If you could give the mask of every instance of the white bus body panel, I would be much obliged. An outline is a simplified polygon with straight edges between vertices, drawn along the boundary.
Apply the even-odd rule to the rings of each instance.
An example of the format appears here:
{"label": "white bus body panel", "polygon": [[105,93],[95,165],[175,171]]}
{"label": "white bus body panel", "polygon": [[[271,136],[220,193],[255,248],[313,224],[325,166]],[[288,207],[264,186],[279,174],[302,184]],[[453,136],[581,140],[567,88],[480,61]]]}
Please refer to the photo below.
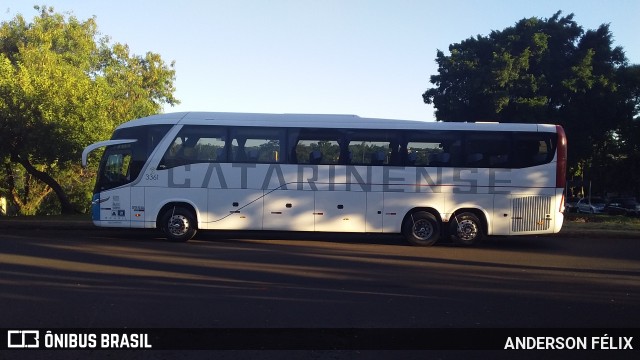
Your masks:
{"label": "white bus body panel", "polygon": [[[176,202],[188,203],[195,209],[199,229],[229,229],[364,232],[400,233],[404,216],[414,208],[428,208],[437,211],[445,227],[455,212],[468,208],[480,210],[486,217],[488,235],[501,235],[558,232],[564,219],[561,211],[562,189],[555,189],[556,160],[544,165],[523,169],[480,168],[394,167],[327,165],[200,163],[158,170],[160,159],[183,125],[272,126],[352,127],[356,129],[440,129],[440,124],[425,122],[360,118],[348,115],[289,115],[202,113],[174,113],[148,117],[122,124],[119,128],[156,124],[176,124],[153,152],[138,179],[129,185],[101,192],[98,198],[107,200],[100,204],[98,226],[155,228],[161,210],[167,203]],[[554,133],[556,127],[530,124],[483,124],[482,131],[542,131]],[[477,124],[448,123],[447,130],[478,130]],[[132,140],[112,140],[88,146],[87,153],[99,146],[128,142]]]}
{"label": "white bus body panel", "polygon": [[315,231],[336,232],[365,232],[366,226],[366,193],[362,191],[316,191],[314,218]]}
{"label": "white bus body panel", "polygon": [[201,217],[199,223],[201,228],[206,229],[227,229],[258,230],[262,229],[263,203],[263,193],[261,190],[247,189],[228,189],[224,190],[216,189],[208,189],[208,198],[209,210],[206,216]]}
{"label": "white bus body panel", "polygon": [[276,230],[309,231],[314,228],[315,191],[306,190],[286,190],[278,189],[269,191],[264,199],[264,212],[263,229],[268,230]]}
{"label": "white bus body panel", "polygon": [[[505,235],[554,232],[562,225],[563,217],[559,210],[563,190],[549,187],[543,171],[488,169],[428,169],[435,181],[441,171],[441,182],[434,185],[407,181],[424,176],[425,172],[416,168],[396,169],[392,178],[398,180],[385,184],[363,184],[347,175],[366,178],[372,167],[357,167],[347,171],[344,167],[335,167],[336,176],[335,183],[319,182],[324,179],[320,174],[317,181],[286,181],[297,178],[307,170],[285,165],[280,167],[281,176],[264,164],[243,170],[230,164],[195,164],[166,170],[154,170],[152,176],[143,175],[143,179],[131,187],[122,187],[102,192],[100,198],[108,200],[101,204],[99,226],[153,228],[163,206],[171,202],[184,202],[194,206],[200,229],[229,229],[399,233],[405,215],[415,208],[435,209],[445,224],[460,209],[479,209],[487,220],[487,233]],[[486,182],[492,176],[500,186]],[[326,171],[319,165],[318,174]],[[246,170],[243,180],[239,175]],[[535,184],[530,187],[524,183]]]}
{"label": "white bus body panel", "polygon": [[131,189],[131,204],[130,209],[131,228],[146,228],[145,219],[145,210],[144,206],[145,202],[145,188],[138,186],[132,186]]}
{"label": "white bus body panel", "polygon": [[100,192],[99,219],[93,221],[95,225],[105,227],[122,227],[127,228],[131,227],[131,186],[125,186],[113,189],[106,191]]}
{"label": "white bus body panel", "polygon": [[366,195],[366,200],[365,231],[372,233],[380,233],[384,231],[384,192],[367,192]]}

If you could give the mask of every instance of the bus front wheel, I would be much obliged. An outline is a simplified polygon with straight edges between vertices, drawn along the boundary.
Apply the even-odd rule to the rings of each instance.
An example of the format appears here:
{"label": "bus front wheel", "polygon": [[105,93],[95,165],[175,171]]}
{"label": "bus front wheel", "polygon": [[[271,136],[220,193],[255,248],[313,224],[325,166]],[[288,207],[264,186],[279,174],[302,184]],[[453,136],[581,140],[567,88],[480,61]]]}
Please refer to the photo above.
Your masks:
{"label": "bus front wheel", "polygon": [[470,212],[465,212],[458,215],[455,215],[450,222],[450,228],[451,240],[456,244],[466,246],[470,246],[476,244],[482,240],[483,236],[483,225],[480,219],[474,214]]}
{"label": "bus front wheel", "polygon": [[440,224],[437,218],[431,213],[424,211],[419,211],[411,213],[407,216],[403,223],[402,229],[402,233],[406,240],[413,245],[420,246],[430,246],[434,244],[438,241],[440,234]]}
{"label": "bus front wheel", "polygon": [[174,242],[184,242],[189,240],[195,236],[197,229],[195,217],[191,211],[182,207],[175,206],[168,209],[164,214],[161,222],[162,226],[162,230],[165,234],[168,240]]}

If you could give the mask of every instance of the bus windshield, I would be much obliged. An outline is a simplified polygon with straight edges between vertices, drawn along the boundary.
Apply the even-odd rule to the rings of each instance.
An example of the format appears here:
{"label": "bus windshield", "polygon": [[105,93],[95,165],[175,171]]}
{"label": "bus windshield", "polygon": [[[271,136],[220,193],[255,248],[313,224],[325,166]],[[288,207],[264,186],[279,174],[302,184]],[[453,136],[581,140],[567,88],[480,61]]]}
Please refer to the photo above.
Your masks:
{"label": "bus windshield", "polygon": [[101,160],[96,185],[95,192],[107,190],[131,183],[137,179],[141,172],[147,159],[160,141],[172,126],[170,125],[152,125],[148,126],[119,129],[114,134],[111,140],[126,139],[136,140],[128,143],[107,146]]}
{"label": "bus windshield", "polygon": [[107,147],[103,156],[103,164],[101,167],[98,189],[101,190],[106,190],[129,183],[132,177],[136,178],[139,173],[139,169],[132,169],[132,151],[133,143],[116,145]]}

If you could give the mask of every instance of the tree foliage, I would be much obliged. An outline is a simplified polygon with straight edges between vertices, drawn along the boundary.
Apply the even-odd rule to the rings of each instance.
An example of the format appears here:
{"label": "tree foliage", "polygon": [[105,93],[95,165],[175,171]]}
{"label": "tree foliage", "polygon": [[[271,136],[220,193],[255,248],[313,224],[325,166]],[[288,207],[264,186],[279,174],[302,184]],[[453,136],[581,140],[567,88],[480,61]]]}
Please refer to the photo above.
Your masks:
{"label": "tree foliage", "polygon": [[613,46],[613,36],[606,23],[597,29],[586,31],[573,20],[573,14],[564,17],[558,12],[548,19],[531,18],[518,21],[515,25],[500,31],[493,31],[487,36],[477,36],[449,46],[449,56],[441,51],[437,51],[438,74],[431,76],[430,82],[436,86],[423,93],[425,103],[435,105],[437,121],[482,121],[548,123],[560,124],[565,128],[570,145],[569,160],[571,169],[602,167],[609,157],[612,144],[620,142],[637,143],[637,138],[628,137],[638,124],[633,120],[638,114],[640,80],[637,66],[629,65],[622,48]]}
{"label": "tree foliage", "polygon": [[[29,24],[21,14],[0,24],[0,144],[0,158],[7,164],[4,175],[7,183],[20,172],[15,169],[18,163],[31,176],[43,182],[58,196],[64,212],[72,211],[72,207],[64,188],[54,176],[62,174],[77,161],[84,146],[109,137],[115,126],[127,120],[160,112],[164,103],[172,105],[179,103],[173,96],[175,75],[174,64],[166,64],[157,53],[148,52],[143,56],[131,54],[127,44],[110,44],[110,38],[100,36],[95,17],[82,21],[70,14],[56,13],[52,7],[36,7],[37,14]],[[4,191],[17,193],[19,189],[12,188]]]}

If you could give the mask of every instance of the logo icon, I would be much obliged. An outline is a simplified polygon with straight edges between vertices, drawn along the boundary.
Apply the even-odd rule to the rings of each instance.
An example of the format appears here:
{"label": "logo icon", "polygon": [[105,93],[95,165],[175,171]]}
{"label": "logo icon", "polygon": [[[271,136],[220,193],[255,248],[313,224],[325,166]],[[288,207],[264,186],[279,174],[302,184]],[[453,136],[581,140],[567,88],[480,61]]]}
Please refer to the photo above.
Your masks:
{"label": "logo icon", "polygon": [[9,330],[7,340],[8,348],[39,348],[39,330]]}

